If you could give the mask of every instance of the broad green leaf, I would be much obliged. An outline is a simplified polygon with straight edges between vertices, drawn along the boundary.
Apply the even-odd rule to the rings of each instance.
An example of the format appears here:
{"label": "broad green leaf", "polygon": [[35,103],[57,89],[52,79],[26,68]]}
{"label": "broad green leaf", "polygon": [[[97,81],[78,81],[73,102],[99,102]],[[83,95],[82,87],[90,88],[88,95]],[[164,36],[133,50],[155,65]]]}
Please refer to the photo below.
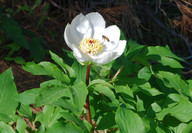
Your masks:
{"label": "broad green leaf", "polygon": [[6,123],[12,121],[13,121],[13,119],[9,117],[9,116],[2,113],[0,113],[0,121],[2,121]]}
{"label": "broad green leaf", "polygon": [[21,104],[20,105],[17,111],[18,111],[19,114],[25,117],[27,117],[31,122],[33,119],[33,115],[31,107],[29,105],[25,105]]}
{"label": "broad green leaf", "polygon": [[144,125],[139,115],[132,111],[133,110],[128,109],[122,105],[121,104],[117,110],[115,118],[117,124],[119,128],[121,133],[145,133],[145,130]]}
{"label": "broad green leaf", "polygon": [[191,122],[189,123],[188,124],[183,130],[182,133],[191,133],[192,131],[192,122]]}
{"label": "broad green leaf", "polygon": [[116,85],[115,87],[115,91],[118,93],[126,94],[128,97],[129,98],[133,99],[134,97],[132,91],[128,85],[125,86],[121,85]]}
{"label": "broad green leaf", "polygon": [[16,123],[17,123],[16,126],[16,130],[20,133],[25,133],[25,130],[27,126],[26,122],[21,118],[19,118]]}
{"label": "broad green leaf", "polygon": [[144,66],[150,67],[148,66],[150,66],[150,62],[149,61],[145,54],[146,53],[139,53],[135,55],[130,59],[134,62],[138,62],[138,63],[143,65]]}
{"label": "broad green leaf", "polygon": [[184,80],[183,81],[179,75],[166,71],[160,71],[156,74],[157,76],[157,77],[161,79],[165,85],[166,86],[170,88],[171,88],[175,89],[178,93],[182,93],[187,96],[190,96],[191,98],[192,94],[192,90],[189,89],[187,84]]}
{"label": "broad green leaf", "polygon": [[42,46],[40,39],[39,39],[36,37],[32,38],[32,39],[29,45],[31,55],[35,60],[36,61],[38,62],[43,60],[44,59],[46,54],[45,51]]}
{"label": "broad green leaf", "polygon": [[140,45],[134,41],[130,40],[128,42],[128,50],[126,54],[128,58],[129,58],[138,53],[144,48],[144,45]]}
{"label": "broad green leaf", "polygon": [[86,76],[87,68],[84,64],[84,66],[79,63],[75,60],[72,66],[73,69],[77,75],[78,75],[76,80],[74,81],[77,83],[81,81],[85,83],[86,80]]}
{"label": "broad green leaf", "polygon": [[35,89],[27,90],[21,93],[17,96],[16,95],[15,100],[25,105],[34,104],[35,103],[35,99],[38,94],[39,94],[40,88],[33,88]]}
{"label": "broad green leaf", "polygon": [[123,86],[125,84],[126,86],[126,84],[130,85],[130,86],[134,84],[141,85],[147,82],[145,81],[147,80],[136,77],[118,77],[118,81],[120,85],[120,82]]}
{"label": "broad green leaf", "polygon": [[173,128],[174,133],[191,133],[189,132],[183,132],[186,128],[187,124],[183,123],[180,124],[176,127]]}
{"label": "broad green leaf", "polygon": [[172,58],[167,57],[163,56],[165,57],[161,57],[160,63],[161,62],[163,66],[168,66],[172,68],[183,68],[183,66],[176,60]]}
{"label": "broad green leaf", "polygon": [[155,96],[163,94],[163,93],[159,91],[159,90],[155,88],[151,88],[151,84],[150,86],[149,82],[146,83],[142,85],[139,85],[139,87],[143,93],[144,93],[149,96]]}
{"label": "broad green leaf", "polygon": [[144,102],[144,101],[137,96],[136,95],[137,100],[136,107],[137,107],[137,111],[140,112],[145,111]]}
{"label": "broad green leaf", "polygon": [[15,132],[12,128],[12,127],[5,123],[1,121],[0,122],[0,133],[15,133]]}
{"label": "broad green leaf", "polygon": [[180,97],[180,99],[176,99],[177,100],[180,100],[178,101],[177,101],[176,102],[174,98],[173,100],[172,98],[172,96],[170,97],[169,95],[168,98],[169,99],[172,99],[172,102],[173,101],[175,101],[175,102],[172,104],[168,106],[169,105],[164,105],[169,107],[165,108],[160,112],[156,114],[156,115],[158,119],[159,120],[163,120],[166,115],[169,114],[177,119],[182,122],[187,122],[191,120],[192,120],[192,112],[191,107],[192,109],[192,103],[188,101],[188,100],[177,94],[178,97]]}
{"label": "broad green leaf", "polygon": [[30,72],[35,75],[43,75],[50,76],[57,79],[58,80],[63,81],[61,82],[69,83],[70,81],[69,77],[60,70],[55,64],[48,62],[41,62],[38,64],[33,63],[35,62],[31,62],[27,63],[27,64],[23,66],[23,69],[29,72]]}
{"label": "broad green leaf", "polygon": [[152,59],[154,60],[158,60],[162,57],[167,57],[175,59],[181,61],[182,61],[184,60],[178,57],[174,54],[168,49],[160,46],[150,46],[149,48],[148,46],[148,51],[147,56]]}
{"label": "broad green leaf", "polygon": [[151,132],[151,133],[155,132],[156,133],[172,133],[170,130],[163,125],[159,124],[156,128],[155,131]]}
{"label": "broad green leaf", "polygon": [[91,132],[90,131],[90,129],[85,126],[82,120],[80,120],[80,118],[71,113],[67,111],[61,113],[62,117],[68,121],[69,121],[76,124],[77,125],[83,130],[87,133]]}
{"label": "broad green leaf", "polygon": [[50,50],[51,57],[57,64],[61,66],[64,71],[68,74],[70,78],[76,78],[77,76],[74,70],[68,65],[64,63],[63,59],[58,56],[52,52]]}
{"label": "broad green leaf", "polygon": [[45,133],[45,127],[46,126],[42,125],[37,129],[39,130],[35,133]]}
{"label": "broad green leaf", "polygon": [[110,88],[114,88],[113,85],[112,85],[109,83],[103,80],[99,79],[94,79],[96,80],[93,80],[89,83],[88,88],[92,86],[100,84],[101,85],[106,86]]}
{"label": "broad green leaf", "polygon": [[52,79],[54,80],[49,80],[41,83],[40,86],[40,88],[42,88],[54,86],[63,86],[64,84],[60,81],[56,79]]}
{"label": "broad green leaf", "polygon": [[61,112],[63,112],[63,110],[59,107],[55,108],[54,106],[45,105],[47,106],[44,106],[43,112],[40,113],[37,118],[36,121],[40,121],[43,126],[44,124],[45,128],[48,128],[52,126],[56,123],[57,123],[59,118],[61,118]]}
{"label": "broad green leaf", "polygon": [[64,86],[47,86],[42,88],[39,93],[36,97],[35,102],[37,106],[46,105],[52,104],[53,103],[60,98],[64,96],[65,96],[65,94],[68,90],[67,91],[68,87],[63,85]]}
{"label": "broad green leaf", "polygon": [[139,70],[138,74],[138,78],[143,79],[145,79],[147,81],[150,79],[152,74],[151,73],[148,67],[143,67],[143,68]]}
{"label": "broad green leaf", "polygon": [[6,35],[11,39],[17,43],[21,46],[25,48],[29,48],[28,44],[29,45],[27,40],[23,34],[21,29],[17,22],[13,20],[14,19],[8,17],[5,15],[4,14],[1,18],[1,26]]}
{"label": "broad green leaf", "polygon": [[110,102],[115,102],[113,103],[118,104],[119,103],[114,94],[114,93],[109,87],[105,86],[104,86],[100,84],[101,85],[97,85],[92,89],[102,95],[106,96],[107,97],[112,101]]}
{"label": "broad green leaf", "polygon": [[2,113],[6,115],[11,115],[15,114],[16,109],[18,105],[18,102],[14,100],[15,96],[19,95],[18,94],[15,83],[14,82],[14,77],[13,77],[11,69],[10,68],[8,69],[4,72],[1,74],[0,75],[0,108],[1,106],[0,111],[0,113]]}
{"label": "broad green leaf", "polygon": [[79,83],[74,85],[71,87],[70,86],[70,91],[72,95],[72,99],[71,99],[73,102],[73,104],[77,109],[79,113],[82,111],[83,107],[85,104],[86,99],[88,94],[87,86],[84,84],[86,83],[80,82]]}
{"label": "broad green leaf", "polygon": [[80,82],[79,83],[74,85],[70,87],[69,87],[68,91],[66,91],[65,97],[63,97],[54,102],[53,105],[58,106],[60,106],[73,112],[74,114],[79,115],[81,114],[83,107],[85,103],[88,92],[87,88],[85,84],[86,83]]}
{"label": "broad green leaf", "polygon": [[81,130],[77,127],[74,125],[70,123],[67,124],[63,122],[58,122],[54,124],[54,125],[47,129],[45,133],[82,133],[82,130]]}
{"label": "broad green leaf", "polygon": [[113,129],[111,128],[114,128],[116,126],[115,119],[115,113],[113,112],[109,112],[109,113],[102,115],[101,118],[98,123],[97,126],[96,130]]}

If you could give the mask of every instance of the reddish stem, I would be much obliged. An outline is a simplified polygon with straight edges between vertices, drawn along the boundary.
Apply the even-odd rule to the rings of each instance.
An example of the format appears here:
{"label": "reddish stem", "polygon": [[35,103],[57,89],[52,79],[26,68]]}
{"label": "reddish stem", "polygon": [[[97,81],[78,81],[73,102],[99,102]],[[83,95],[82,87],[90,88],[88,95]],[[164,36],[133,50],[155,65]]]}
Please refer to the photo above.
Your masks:
{"label": "reddish stem", "polygon": [[[89,95],[88,93],[86,100],[86,109],[87,115],[86,113],[88,121],[92,126],[92,131],[90,132],[94,133],[94,128],[92,122],[91,114],[90,109],[89,99]],[[89,78],[91,65],[88,65],[87,67],[86,80],[86,84],[88,87],[89,83]]]}
{"label": "reddish stem", "polygon": [[91,65],[88,65],[87,67],[86,80],[86,84],[88,87],[89,83],[89,78]]}

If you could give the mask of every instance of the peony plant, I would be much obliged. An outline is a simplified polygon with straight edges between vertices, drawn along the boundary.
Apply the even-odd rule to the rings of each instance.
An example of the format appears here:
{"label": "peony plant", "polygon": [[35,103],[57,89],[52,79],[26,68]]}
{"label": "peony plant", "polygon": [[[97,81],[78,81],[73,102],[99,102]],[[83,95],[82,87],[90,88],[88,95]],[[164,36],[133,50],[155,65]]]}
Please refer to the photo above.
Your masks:
{"label": "peony plant", "polygon": [[[82,13],[78,15],[73,19],[71,24],[67,24],[64,31],[64,38],[67,45],[73,50],[73,54],[74,56],[78,61],[79,62],[84,65],[87,65],[86,82],[87,87],[89,84],[89,74],[90,72],[91,64],[95,64],[104,65],[109,63],[114,60],[120,56],[121,56],[125,49],[126,44],[126,40],[120,40],[120,29],[115,25],[110,26],[106,28],[106,23],[103,17],[98,13],[96,12],[92,12],[94,13],[90,13],[85,16]],[[94,132],[94,125],[92,122],[90,107],[89,102],[89,94],[88,94],[86,99],[86,103],[85,107],[86,109],[87,119],[92,126],[92,133]]]}

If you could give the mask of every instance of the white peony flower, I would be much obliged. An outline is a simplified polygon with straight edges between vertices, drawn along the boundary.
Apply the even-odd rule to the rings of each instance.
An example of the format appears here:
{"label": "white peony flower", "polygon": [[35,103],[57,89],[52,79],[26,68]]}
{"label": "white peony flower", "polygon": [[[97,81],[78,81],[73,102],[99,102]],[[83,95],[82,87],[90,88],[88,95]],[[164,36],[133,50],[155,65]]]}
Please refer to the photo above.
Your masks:
{"label": "white peony flower", "polygon": [[103,65],[108,63],[122,55],[124,51],[126,44],[126,40],[119,40],[120,38],[120,32],[119,28],[115,25],[110,26],[106,28],[106,26],[105,28],[106,23],[104,19],[99,13],[95,12],[91,13],[90,13],[85,16],[82,13],[78,15],[72,20],[71,24],[67,24],[65,28],[64,34],[64,38],[67,45],[73,50],[73,54],[78,61],[83,64],[93,64],[91,63]]}

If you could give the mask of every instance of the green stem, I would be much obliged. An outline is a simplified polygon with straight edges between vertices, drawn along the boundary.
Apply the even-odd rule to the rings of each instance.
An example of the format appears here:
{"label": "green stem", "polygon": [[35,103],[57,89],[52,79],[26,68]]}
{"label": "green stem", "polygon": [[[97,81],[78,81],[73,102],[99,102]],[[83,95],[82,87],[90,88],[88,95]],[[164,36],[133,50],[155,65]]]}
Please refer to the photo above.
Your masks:
{"label": "green stem", "polygon": [[[90,132],[94,133],[94,128],[92,122],[91,114],[90,109],[89,99],[89,95],[88,93],[86,100],[86,110],[88,122],[92,125],[92,131]],[[88,87],[89,83],[89,78],[91,65],[88,65],[87,67],[86,80],[86,84]]]}

